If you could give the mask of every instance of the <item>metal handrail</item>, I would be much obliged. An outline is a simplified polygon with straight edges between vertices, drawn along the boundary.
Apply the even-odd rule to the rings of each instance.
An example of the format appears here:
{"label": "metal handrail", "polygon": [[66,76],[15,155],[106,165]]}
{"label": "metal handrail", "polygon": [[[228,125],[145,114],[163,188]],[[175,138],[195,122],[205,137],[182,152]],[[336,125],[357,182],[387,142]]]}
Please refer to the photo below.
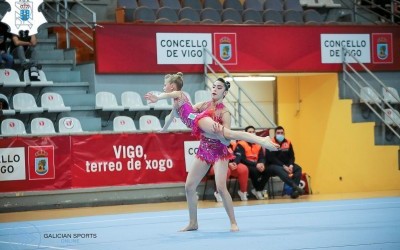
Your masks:
{"label": "metal handrail", "polygon": [[[211,51],[204,47],[204,74],[206,79],[212,82],[218,78],[217,74],[211,66],[207,64],[207,55],[209,55],[224,72],[228,77],[232,78],[232,81],[239,91],[238,96],[231,92],[227,99],[228,104],[234,108],[235,114],[233,118],[238,124],[241,128],[242,124],[242,120],[249,124],[251,123],[242,115],[242,110],[245,111],[248,116],[251,117],[254,122],[256,127],[265,128],[265,125],[263,126],[257,121],[247,107],[241,104],[242,96],[243,94],[256,109],[262,117],[266,119],[274,129],[277,125],[273,121],[273,120],[269,118],[267,114],[264,113],[257,103],[255,103],[248,93],[236,82],[234,78],[231,74],[222,64],[211,52]],[[229,96],[233,96],[233,102],[236,102],[238,104],[238,108],[236,108],[234,103],[231,101]],[[213,79],[208,75],[209,70],[215,78]],[[209,88],[209,87],[206,80],[206,87]],[[236,118],[236,111],[238,115],[238,118]]]}
{"label": "metal handrail", "polygon": [[[375,80],[378,82],[381,87],[387,89],[388,87],[374,74],[362,63],[353,55],[352,55],[348,49],[344,47],[342,48],[343,66],[343,80],[356,95],[361,99],[361,95],[359,91],[347,80],[346,75],[361,89],[362,87],[366,86],[370,88],[378,97],[380,102],[373,101],[373,104],[380,109],[381,113],[374,108],[370,103],[366,102],[365,103],[370,110],[400,139],[400,135],[395,128],[386,122],[384,116],[381,115],[382,113],[385,114],[385,109],[379,104],[383,103],[389,107],[393,112],[395,110],[390,103],[388,103],[374,87],[363,77],[356,71],[354,67],[349,64],[346,60],[346,55],[350,56],[353,59]],[[389,117],[397,128],[400,128],[400,124],[393,119],[389,115]],[[364,86],[351,74],[352,73],[362,80],[361,81],[364,85]],[[348,68],[352,71],[350,72],[346,69]]]}
{"label": "metal handrail", "polygon": [[[66,30],[66,48],[70,48],[70,34],[72,35],[92,51],[94,51],[94,48],[80,37],[80,34],[82,34],[88,38],[89,40],[94,41],[93,34],[91,34],[82,29],[81,26],[88,27],[92,29],[97,26],[96,23],[96,13],[83,4],[78,0],[56,0],[52,1],[48,1],[44,2],[46,9],[44,10],[50,10],[57,15],[55,19],[50,15],[48,13],[44,12],[46,14],[46,18],[51,20],[61,26]],[[68,8],[68,2],[72,2],[79,5],[84,9],[90,13],[92,17],[90,21],[86,21],[79,16]],[[69,28],[72,26],[76,28],[82,33],[77,34]],[[79,20],[78,24],[70,19],[70,15]],[[56,3],[56,8],[52,7],[49,3]]]}
{"label": "metal handrail", "polygon": [[391,3],[391,7],[390,11],[385,8],[383,8],[379,5],[378,5],[372,0],[363,0],[363,2],[365,2],[369,4],[375,8],[380,10],[390,15],[390,19],[377,13],[366,6],[363,5],[355,0],[352,6],[350,6],[348,2],[343,0],[340,0],[341,4],[348,9],[352,10],[354,18],[354,21],[357,21],[357,16],[359,16],[372,22],[372,20],[367,17],[362,15],[363,14],[358,13],[357,9],[362,9],[372,14],[373,14],[386,22],[394,24],[398,24],[395,22],[395,18],[400,18],[400,15],[396,14],[395,9],[395,4],[400,5],[400,1],[396,0],[392,0]]}

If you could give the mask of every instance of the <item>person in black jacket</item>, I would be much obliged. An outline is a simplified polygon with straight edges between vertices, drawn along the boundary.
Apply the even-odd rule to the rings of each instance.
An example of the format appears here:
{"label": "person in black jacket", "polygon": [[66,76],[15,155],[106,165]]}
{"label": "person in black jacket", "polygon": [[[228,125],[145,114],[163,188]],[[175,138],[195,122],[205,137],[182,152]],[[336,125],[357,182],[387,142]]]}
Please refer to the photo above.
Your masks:
{"label": "person in black jacket", "polygon": [[8,26],[5,24],[0,22],[0,46],[1,64],[2,64],[1,67],[8,68],[12,68],[14,59],[12,55],[8,52],[7,39],[11,39],[11,35],[8,31]]}
{"label": "person in black jacket", "polygon": [[266,157],[267,172],[268,178],[273,176],[277,176],[285,183],[290,186],[293,190],[291,196],[293,198],[297,198],[304,193],[302,189],[299,186],[301,179],[302,173],[302,169],[299,165],[295,163],[295,156],[293,146],[291,142],[285,136],[285,129],[281,126],[275,127],[275,135],[272,141],[280,145],[279,151],[272,151],[266,150]]}

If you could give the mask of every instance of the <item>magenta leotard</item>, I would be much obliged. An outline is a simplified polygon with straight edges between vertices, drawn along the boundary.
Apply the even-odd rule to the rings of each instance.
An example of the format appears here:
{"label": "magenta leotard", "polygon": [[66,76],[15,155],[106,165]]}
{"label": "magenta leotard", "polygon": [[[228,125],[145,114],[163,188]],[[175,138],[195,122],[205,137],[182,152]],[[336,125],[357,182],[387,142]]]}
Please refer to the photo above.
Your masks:
{"label": "magenta leotard", "polygon": [[227,146],[223,144],[217,139],[212,139],[205,136],[201,134],[202,131],[198,125],[198,121],[202,118],[207,117],[211,117],[215,121],[222,124],[222,115],[217,115],[216,111],[220,111],[224,109],[225,106],[221,103],[216,106],[215,110],[207,109],[211,103],[206,103],[203,112],[196,112],[193,107],[189,100],[184,93],[180,92],[182,93],[180,97],[174,99],[174,107],[177,111],[179,116],[184,124],[188,127],[192,129],[192,134],[196,136],[200,137],[200,143],[198,151],[196,155],[197,158],[211,164],[218,160],[231,159],[232,157],[232,153],[228,151]]}

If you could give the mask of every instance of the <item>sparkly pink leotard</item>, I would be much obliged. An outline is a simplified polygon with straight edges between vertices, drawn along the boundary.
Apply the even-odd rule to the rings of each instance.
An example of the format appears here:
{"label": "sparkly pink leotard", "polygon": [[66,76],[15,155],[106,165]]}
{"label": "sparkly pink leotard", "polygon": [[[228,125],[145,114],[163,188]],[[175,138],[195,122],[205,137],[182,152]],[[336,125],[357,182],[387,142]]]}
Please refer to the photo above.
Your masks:
{"label": "sparkly pink leotard", "polygon": [[174,99],[174,107],[177,111],[183,123],[187,126],[192,129],[192,134],[196,136],[200,136],[200,143],[196,157],[210,164],[214,163],[215,161],[220,160],[228,159],[232,158],[232,153],[228,151],[227,146],[223,144],[217,139],[212,139],[205,136],[201,134],[202,131],[197,122],[202,118],[207,117],[211,117],[215,121],[222,124],[222,111],[225,106],[221,103],[217,104],[215,110],[208,109],[211,103],[205,103],[201,109],[202,112],[196,112],[187,97],[182,93],[180,97]]}

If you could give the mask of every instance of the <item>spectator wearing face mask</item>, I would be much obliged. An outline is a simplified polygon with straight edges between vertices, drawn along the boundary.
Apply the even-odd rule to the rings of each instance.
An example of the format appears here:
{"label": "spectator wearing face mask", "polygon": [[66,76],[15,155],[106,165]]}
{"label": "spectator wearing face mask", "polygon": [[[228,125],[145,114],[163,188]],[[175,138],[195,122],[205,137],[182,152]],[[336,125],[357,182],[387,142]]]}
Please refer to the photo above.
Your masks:
{"label": "spectator wearing face mask", "polygon": [[302,173],[302,169],[299,165],[295,163],[295,156],[293,146],[290,140],[285,137],[285,129],[281,126],[275,127],[275,136],[272,140],[272,142],[280,145],[279,151],[272,151],[266,150],[266,158],[267,172],[268,178],[273,176],[277,176],[285,183],[293,189],[291,196],[291,198],[297,198],[304,193],[302,189],[299,186],[301,179]]}

